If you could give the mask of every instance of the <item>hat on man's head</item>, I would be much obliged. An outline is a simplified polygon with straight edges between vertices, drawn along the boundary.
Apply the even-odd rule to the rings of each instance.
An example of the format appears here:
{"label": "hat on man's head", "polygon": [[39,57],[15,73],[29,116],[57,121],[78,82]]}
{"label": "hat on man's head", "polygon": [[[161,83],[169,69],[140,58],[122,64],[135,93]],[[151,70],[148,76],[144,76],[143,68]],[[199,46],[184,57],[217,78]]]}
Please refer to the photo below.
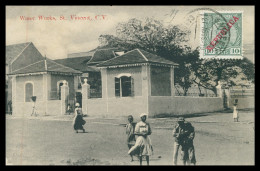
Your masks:
{"label": "hat on man's head", "polygon": [[78,103],[76,103],[75,106],[78,107],[81,105]]}
{"label": "hat on man's head", "polygon": [[184,117],[180,117],[176,120],[179,122],[184,122],[185,121]]}
{"label": "hat on man's head", "polygon": [[148,116],[149,115],[145,113],[141,113],[140,116],[140,118],[144,116]]}

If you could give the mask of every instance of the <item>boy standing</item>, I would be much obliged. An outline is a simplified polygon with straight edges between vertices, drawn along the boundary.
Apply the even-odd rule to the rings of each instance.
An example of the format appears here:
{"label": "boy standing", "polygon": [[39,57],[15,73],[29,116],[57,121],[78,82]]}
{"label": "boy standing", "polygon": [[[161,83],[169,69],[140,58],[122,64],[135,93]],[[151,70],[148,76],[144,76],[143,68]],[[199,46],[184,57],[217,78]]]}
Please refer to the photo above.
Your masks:
{"label": "boy standing", "polygon": [[[133,117],[134,116],[130,115],[128,117],[128,122],[129,122],[126,126],[127,142],[129,150],[130,148],[131,150],[131,147],[135,145],[135,138],[134,131],[136,123],[133,122]],[[133,160],[133,155],[129,155],[131,156],[131,163]]]}

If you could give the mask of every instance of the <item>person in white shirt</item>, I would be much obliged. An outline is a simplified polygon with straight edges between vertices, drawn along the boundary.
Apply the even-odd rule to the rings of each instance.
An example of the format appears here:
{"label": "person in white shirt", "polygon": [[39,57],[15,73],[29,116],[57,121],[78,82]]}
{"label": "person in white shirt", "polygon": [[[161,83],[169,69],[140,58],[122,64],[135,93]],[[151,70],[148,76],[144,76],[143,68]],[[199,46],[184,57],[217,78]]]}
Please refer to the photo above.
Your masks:
{"label": "person in white shirt", "polygon": [[143,113],[140,115],[141,121],[136,124],[135,131],[135,135],[139,136],[137,137],[135,145],[128,151],[128,154],[132,155],[137,154],[139,157],[140,165],[142,165],[142,159],[144,155],[146,157],[147,165],[149,165],[149,155],[150,157],[153,153],[153,150],[151,140],[149,136],[152,132],[151,129],[150,124],[146,122],[147,114]]}

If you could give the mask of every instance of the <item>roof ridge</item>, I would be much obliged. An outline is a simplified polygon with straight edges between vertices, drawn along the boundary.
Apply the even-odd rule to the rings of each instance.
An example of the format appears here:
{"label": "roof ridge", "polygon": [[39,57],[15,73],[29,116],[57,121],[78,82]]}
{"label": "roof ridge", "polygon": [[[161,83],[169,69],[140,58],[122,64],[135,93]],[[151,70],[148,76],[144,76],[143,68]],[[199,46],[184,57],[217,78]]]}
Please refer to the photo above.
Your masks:
{"label": "roof ridge", "polygon": [[110,48],[102,48],[104,49],[100,48],[102,49],[96,49],[96,51],[101,50],[105,50],[114,49],[118,49],[120,48],[112,47]]}
{"label": "roof ridge", "polygon": [[142,52],[137,48],[138,51],[147,62],[148,60]]}
{"label": "roof ridge", "polygon": [[57,59],[53,59],[53,61],[66,60],[70,59],[75,60],[79,58],[85,58],[89,56],[81,56],[83,57],[79,57],[65,58]]}
{"label": "roof ridge", "polygon": [[97,65],[100,65],[101,64],[109,61],[117,58],[122,56],[135,50],[136,50],[138,49],[135,49],[131,50],[123,54],[110,59],[102,62]]}
{"label": "roof ridge", "polygon": [[12,64],[24,51],[31,43],[32,45],[32,42],[29,42],[17,56],[12,59],[10,63]]}
{"label": "roof ridge", "polygon": [[22,69],[24,69],[28,67],[38,63],[44,61],[44,59],[39,61],[38,61],[32,64],[26,66],[22,68],[20,68],[11,72],[11,73],[14,72],[18,71]]}
{"label": "roof ridge", "polygon": [[140,49],[143,51],[147,53],[155,56],[159,58],[162,58],[164,60],[175,63],[176,65],[177,63],[166,58],[153,53]]}
{"label": "roof ridge", "polygon": [[20,43],[5,45],[8,46],[12,46],[24,44],[29,44],[33,42],[23,42],[25,43]]}
{"label": "roof ridge", "polygon": [[[117,48],[109,48],[105,49],[97,49],[93,54],[89,61],[88,60],[87,64],[93,63],[97,63],[100,61],[95,62],[91,62],[91,61],[94,57],[94,56],[97,51],[104,50],[115,49]],[[114,51],[112,51],[114,56],[115,58],[116,56],[116,54],[115,56]],[[111,59],[113,59],[112,57]],[[104,61],[103,60],[103,62],[104,62]]]}
{"label": "roof ridge", "polygon": [[[66,66],[58,63],[53,60],[52,60],[48,58],[45,58],[52,62],[56,64],[57,65],[63,66],[63,67],[71,69],[76,72],[81,72],[79,71],[74,69]],[[48,63],[47,65],[47,71],[48,69]]]}

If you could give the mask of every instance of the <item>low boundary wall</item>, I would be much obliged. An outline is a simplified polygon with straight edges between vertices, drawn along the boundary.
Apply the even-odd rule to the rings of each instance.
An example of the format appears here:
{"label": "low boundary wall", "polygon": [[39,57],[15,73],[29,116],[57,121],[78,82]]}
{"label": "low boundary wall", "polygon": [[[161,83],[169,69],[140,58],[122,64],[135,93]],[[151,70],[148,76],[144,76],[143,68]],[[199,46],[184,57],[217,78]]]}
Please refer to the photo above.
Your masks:
{"label": "low boundary wall", "polygon": [[153,96],[149,98],[149,112],[150,116],[154,116],[162,114],[173,115],[191,114],[196,113],[201,113],[218,111],[223,110],[223,101],[221,97],[182,97],[184,96],[176,97],[155,97]]}

